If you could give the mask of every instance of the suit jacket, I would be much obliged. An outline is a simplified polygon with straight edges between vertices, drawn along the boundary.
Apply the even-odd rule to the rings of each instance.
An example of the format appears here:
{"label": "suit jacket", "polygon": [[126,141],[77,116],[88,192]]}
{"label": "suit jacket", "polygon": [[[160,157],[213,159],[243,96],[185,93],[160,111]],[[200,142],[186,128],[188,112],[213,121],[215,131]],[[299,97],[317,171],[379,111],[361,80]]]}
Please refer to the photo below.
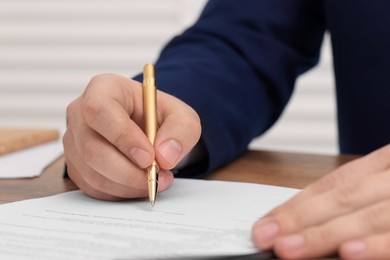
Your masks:
{"label": "suit jacket", "polygon": [[[279,0],[211,0],[206,6],[198,21],[186,31],[172,40],[163,50],[156,64],[157,83],[160,89],[175,96],[191,105],[200,114],[203,131],[202,138],[208,152],[208,172],[231,160],[244,151],[251,140],[265,131],[277,120],[290,98],[296,78],[301,74],[317,64],[324,31],[330,32],[333,52],[338,111],[339,146],[342,153],[365,154],[390,142],[390,14],[390,0],[345,0],[341,1],[327,0],[295,0],[291,1]],[[140,76],[135,79],[142,80]]]}

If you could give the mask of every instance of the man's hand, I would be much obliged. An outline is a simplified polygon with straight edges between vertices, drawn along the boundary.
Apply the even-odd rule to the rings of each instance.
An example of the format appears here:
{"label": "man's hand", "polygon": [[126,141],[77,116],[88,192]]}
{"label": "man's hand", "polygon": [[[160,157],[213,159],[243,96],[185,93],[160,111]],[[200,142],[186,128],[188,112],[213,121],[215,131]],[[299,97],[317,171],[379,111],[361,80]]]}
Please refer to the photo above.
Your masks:
{"label": "man's hand", "polygon": [[339,253],[340,257],[347,259],[390,259],[390,144],[360,159],[351,162],[343,166],[306,188],[290,200],[273,210],[255,224],[253,228],[253,240],[256,246],[261,249],[273,249],[279,257],[289,259],[314,258]]}
{"label": "man's hand", "polygon": [[143,131],[143,121],[142,84],[118,75],[107,74],[96,76],[92,79],[82,95],[69,105],[67,111],[68,127],[63,139],[65,158],[70,178],[87,194],[93,197],[106,200],[115,200],[130,198],[147,197],[146,175],[143,169],[150,165],[156,157],[160,167],[159,182],[159,191],[163,191],[171,186],[173,182],[173,176],[170,170],[188,153],[197,142],[200,136],[201,130],[199,117],[193,109],[178,99],[160,91],[157,94],[159,128],[153,148]]}

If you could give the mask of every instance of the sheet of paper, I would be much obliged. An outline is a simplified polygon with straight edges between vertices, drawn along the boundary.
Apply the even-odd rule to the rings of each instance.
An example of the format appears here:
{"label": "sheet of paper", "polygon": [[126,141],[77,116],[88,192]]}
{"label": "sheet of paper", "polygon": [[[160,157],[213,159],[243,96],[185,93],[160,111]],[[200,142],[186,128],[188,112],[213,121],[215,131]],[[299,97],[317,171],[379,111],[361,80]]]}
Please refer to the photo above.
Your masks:
{"label": "sheet of paper", "polygon": [[63,147],[61,141],[55,141],[47,143],[40,145],[31,147],[26,149],[11,153],[0,156],[0,178],[27,178],[39,176],[48,165],[58,158],[63,154]]}
{"label": "sheet of paper", "polygon": [[5,259],[165,259],[196,256],[235,255],[257,252],[251,241],[251,228],[254,222],[272,208],[294,195],[298,190],[279,187],[255,184],[215,181],[176,179],[172,188],[159,194],[157,204],[152,208],[147,200],[137,200],[118,202],[99,201],[86,196],[80,190],[43,198],[0,205],[0,255]]}

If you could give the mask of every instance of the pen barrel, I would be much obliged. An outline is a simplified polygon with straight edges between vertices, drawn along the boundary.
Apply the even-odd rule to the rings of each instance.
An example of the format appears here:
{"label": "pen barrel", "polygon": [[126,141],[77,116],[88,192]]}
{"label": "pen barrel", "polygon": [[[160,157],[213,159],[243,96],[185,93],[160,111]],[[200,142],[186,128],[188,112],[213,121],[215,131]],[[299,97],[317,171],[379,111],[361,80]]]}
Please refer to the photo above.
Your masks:
{"label": "pen barrel", "polygon": [[[144,67],[143,94],[144,123],[145,133],[153,146],[157,132],[158,127],[157,114],[157,93],[155,79],[154,65],[150,64],[146,64]],[[149,200],[150,200],[152,207],[155,203],[158,189],[158,176],[159,168],[155,159],[150,167],[146,168]]]}
{"label": "pen barrel", "polygon": [[154,72],[154,66],[151,64],[146,64],[144,68],[143,92],[143,101],[145,132],[151,144],[153,145],[157,132],[158,128],[157,117],[157,93]]}

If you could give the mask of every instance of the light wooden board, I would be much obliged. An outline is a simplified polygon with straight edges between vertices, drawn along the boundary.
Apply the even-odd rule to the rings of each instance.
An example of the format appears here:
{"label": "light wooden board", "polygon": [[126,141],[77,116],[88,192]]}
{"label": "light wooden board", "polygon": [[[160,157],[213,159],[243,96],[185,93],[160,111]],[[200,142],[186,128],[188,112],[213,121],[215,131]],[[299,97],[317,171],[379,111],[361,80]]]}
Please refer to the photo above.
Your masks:
{"label": "light wooden board", "polygon": [[0,155],[3,155],[12,152],[31,147],[37,145],[56,140],[59,138],[59,131],[54,129],[42,129],[20,128],[0,128]]}

